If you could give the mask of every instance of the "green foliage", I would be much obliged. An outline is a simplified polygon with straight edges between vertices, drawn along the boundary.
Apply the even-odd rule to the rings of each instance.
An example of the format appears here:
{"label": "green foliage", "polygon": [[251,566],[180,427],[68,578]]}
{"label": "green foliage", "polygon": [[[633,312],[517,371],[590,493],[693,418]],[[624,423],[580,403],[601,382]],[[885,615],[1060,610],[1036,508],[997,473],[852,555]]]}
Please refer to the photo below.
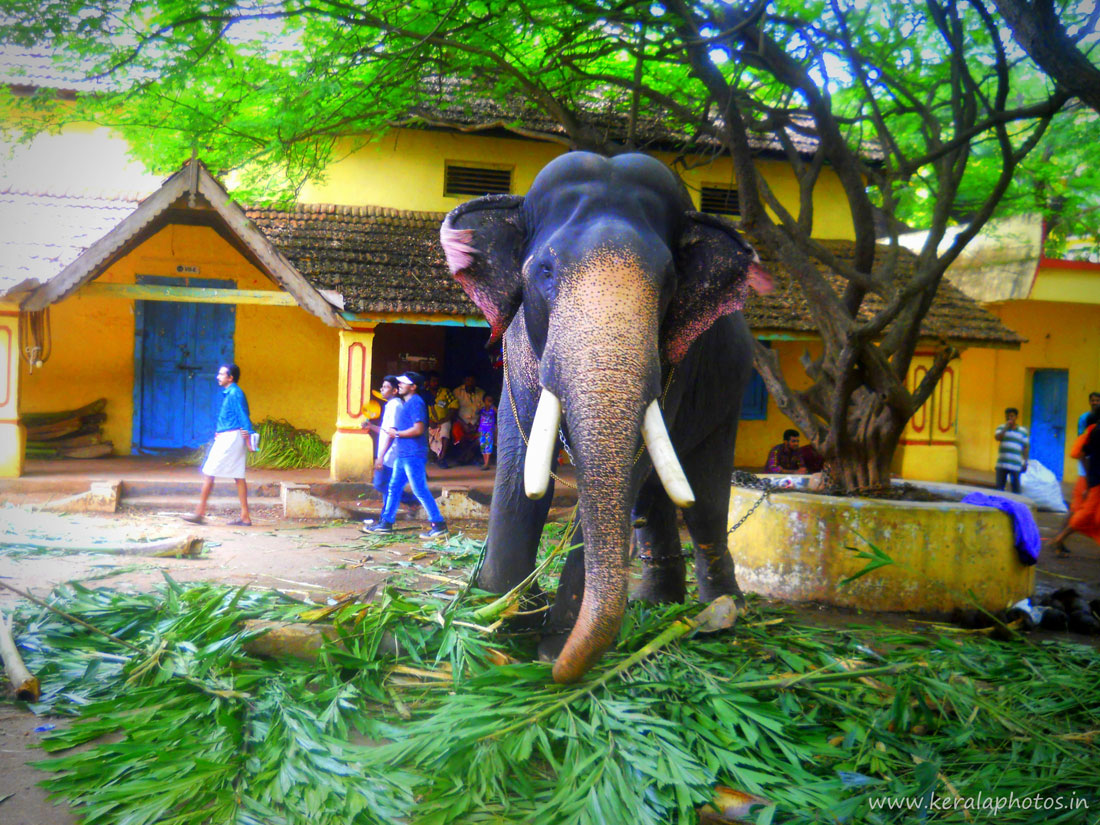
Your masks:
{"label": "green foliage", "polygon": [[[600,118],[638,108],[634,144],[645,148],[647,122],[682,131],[685,149],[713,153],[718,145],[699,141],[719,102],[687,56],[692,47],[676,3],[616,5],[533,0],[520,6],[500,0],[446,5],[423,1],[366,0],[351,7],[332,2],[237,3],[230,0],[140,0],[122,6],[105,0],[9,0],[0,21],[0,42],[45,48],[63,74],[104,76],[106,92],[58,108],[58,116],[96,119],[126,132],[135,153],[156,172],[172,172],[196,149],[214,170],[233,173],[234,191],[251,202],[291,200],[307,180],[321,176],[328,165],[395,123],[423,124],[423,108],[465,121],[507,121],[521,111],[564,127],[574,145],[592,147],[606,136],[573,120],[581,110]],[[978,4],[775,2],[758,18],[763,32],[784,46],[790,59],[825,93],[851,146],[876,144],[886,155],[886,206],[913,226],[926,227],[944,197],[957,219],[973,212],[989,195],[1001,165],[992,128],[974,135],[959,191],[944,191],[937,160],[899,168],[951,140],[961,126],[959,84],[971,83],[979,108],[997,97],[998,50],[1003,49],[1014,111],[1047,98],[1052,85],[1002,32],[996,39],[982,22]],[[1005,194],[1005,210],[1050,212],[1061,234],[1094,235],[1098,164],[1091,162],[1096,116],[1071,107],[1060,115]],[[714,69],[760,122],[748,127],[769,133],[793,113],[806,112],[806,95],[762,66],[724,24],[724,5],[695,1],[682,6],[699,20]],[[1018,147],[1035,126],[1035,116],[1010,117],[1009,137]],[[1089,10],[1069,3],[1061,12],[1068,29],[1079,30]],[[951,52],[964,55],[973,77],[961,78]],[[23,99],[40,116],[50,94]]]}
{"label": "green foliage", "polygon": [[248,454],[248,466],[278,469],[313,468],[328,468],[331,457],[331,446],[325,442],[313,431],[296,428],[287,421],[267,418],[256,425],[256,430],[260,435],[259,450]]}
{"label": "green foliage", "polygon": [[[266,418],[254,426],[260,437],[259,450],[247,453],[247,466],[256,468],[285,469],[328,468],[331,457],[331,445],[321,439],[315,431],[296,428],[287,421]],[[212,442],[186,456],[185,463],[202,464]]]}
{"label": "green foliage", "polygon": [[[445,595],[386,591],[370,606],[347,604],[334,614],[339,640],[325,646],[318,663],[260,661],[243,651],[242,619],[293,620],[303,609],[276,594],[170,582],[159,594],[136,595],[68,586],[54,593],[53,604],[145,651],[139,654],[42,610],[21,608],[19,640],[46,690],[37,712],[72,714],[75,722],[43,740],[49,753],[89,746],[43,762],[51,791],[75,804],[87,823],[395,823],[692,823],[719,783],[772,802],[758,813],[759,821],[897,823],[914,821],[912,811],[872,810],[872,801],[888,797],[919,802],[1031,795],[1100,805],[1094,779],[1100,657],[1095,649],[1066,644],[1019,645],[870,628],[814,629],[772,609],[754,608],[731,633],[688,637],[639,658],[638,653],[671,624],[697,611],[699,606],[629,607],[618,644],[582,684],[554,686],[526,634],[488,633],[465,619],[487,598],[475,591],[457,606]],[[999,812],[998,823],[1081,823],[1083,810],[1016,809]],[[379,644],[385,633],[395,638],[403,654],[393,660]],[[935,814],[943,822],[966,822],[961,810]]]}
{"label": "green foliage", "polygon": [[894,559],[887,554],[876,545],[857,532],[856,535],[868,546],[868,550],[860,550],[859,548],[846,545],[845,549],[849,550],[858,558],[865,559],[868,563],[858,571],[840,581],[838,585],[843,586],[883,567],[895,564]]}

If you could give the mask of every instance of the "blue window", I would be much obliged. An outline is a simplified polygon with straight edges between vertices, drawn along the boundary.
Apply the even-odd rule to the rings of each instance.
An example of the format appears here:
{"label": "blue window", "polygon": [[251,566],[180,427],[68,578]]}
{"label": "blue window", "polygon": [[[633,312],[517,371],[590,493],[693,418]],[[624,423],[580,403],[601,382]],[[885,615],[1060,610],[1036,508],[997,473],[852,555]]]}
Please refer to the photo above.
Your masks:
{"label": "blue window", "polygon": [[[766,386],[759,373],[754,368],[743,398],[740,419],[745,420],[767,420],[767,408],[768,394]],[[770,341],[762,341],[763,346],[770,347]]]}

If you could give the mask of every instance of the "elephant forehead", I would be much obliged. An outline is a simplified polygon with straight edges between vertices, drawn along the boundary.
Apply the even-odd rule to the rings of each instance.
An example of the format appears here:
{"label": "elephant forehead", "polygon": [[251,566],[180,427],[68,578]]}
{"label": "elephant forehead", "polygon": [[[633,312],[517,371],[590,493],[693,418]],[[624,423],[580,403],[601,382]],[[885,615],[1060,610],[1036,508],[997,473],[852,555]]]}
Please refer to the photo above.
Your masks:
{"label": "elephant forehead", "polygon": [[528,206],[543,216],[551,214],[558,220],[569,220],[571,215],[579,210],[594,209],[618,213],[651,213],[662,210],[681,210],[692,206],[680,181],[666,165],[646,155],[631,154],[607,158],[590,153],[577,152],[564,155],[549,164],[539,173],[527,195]]}
{"label": "elephant forehead", "polygon": [[574,301],[579,306],[611,313],[619,313],[632,318],[641,318],[654,313],[657,305],[657,291],[648,269],[640,258],[631,250],[608,245],[600,245],[590,251],[581,259],[562,273],[560,295],[565,301]]}

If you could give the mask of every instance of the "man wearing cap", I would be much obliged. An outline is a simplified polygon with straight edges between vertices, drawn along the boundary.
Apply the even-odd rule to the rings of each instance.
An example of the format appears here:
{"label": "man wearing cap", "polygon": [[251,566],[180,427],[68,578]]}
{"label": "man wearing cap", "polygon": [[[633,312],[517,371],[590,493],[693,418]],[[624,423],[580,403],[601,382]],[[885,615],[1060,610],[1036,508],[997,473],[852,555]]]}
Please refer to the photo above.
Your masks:
{"label": "man wearing cap", "polygon": [[400,495],[407,482],[413,493],[427,512],[430,520],[430,529],[419,536],[425,539],[445,536],[448,532],[446,523],[428,488],[426,475],[428,414],[425,402],[416,392],[425,383],[420,373],[410,372],[397,378],[398,392],[403,401],[392,427],[383,428],[383,432],[395,440],[390,450],[395,452],[395,463],[384,508],[377,524],[370,528],[368,533],[391,533],[400,500]]}

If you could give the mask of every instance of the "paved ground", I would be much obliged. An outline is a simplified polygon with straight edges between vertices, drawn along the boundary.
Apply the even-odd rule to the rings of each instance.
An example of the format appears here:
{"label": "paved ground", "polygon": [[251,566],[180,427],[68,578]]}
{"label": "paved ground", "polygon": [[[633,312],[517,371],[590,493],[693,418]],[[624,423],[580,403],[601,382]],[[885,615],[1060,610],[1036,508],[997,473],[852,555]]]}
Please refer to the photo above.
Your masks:
{"label": "paved ground", "polygon": [[[113,515],[72,516],[31,511],[10,503],[19,495],[0,486],[0,533],[46,536],[69,543],[99,541],[140,541],[197,531],[206,540],[206,552],[198,559],[156,559],[56,553],[34,556],[0,546],[0,581],[43,597],[58,584],[76,580],[92,586],[147,589],[162,581],[165,572],[182,582],[205,580],[307,593],[365,591],[385,579],[428,582],[465,572],[450,569],[444,552],[421,543],[411,531],[408,540],[380,547],[362,534],[357,523],[287,521],[276,506],[260,505],[253,513],[255,526],[249,529],[226,526],[229,514],[196,529],[178,520],[180,509],[126,510]],[[50,804],[35,783],[43,776],[25,762],[41,757],[35,746],[39,736],[33,729],[44,722],[10,704],[0,704],[0,823],[7,825],[71,825],[77,821],[70,810]],[[88,477],[195,479],[196,469],[165,466],[145,459],[113,459],[95,468],[99,462],[39,462],[28,469],[33,483],[61,486],[80,483],[86,490]],[[1095,598],[1100,597],[1100,546],[1077,535],[1068,542],[1069,559],[1042,556],[1036,586],[1040,593],[1070,585]],[[488,490],[492,475],[472,468],[446,471],[431,468],[432,484],[468,482]],[[823,624],[842,623],[858,616],[853,612],[807,605],[799,610],[806,619]],[[325,481],[324,470],[252,474],[254,484],[274,480]],[[1062,523],[1062,516],[1040,513],[1039,522],[1044,536],[1053,535]],[[484,537],[484,524],[454,524],[473,540]],[[0,587],[0,609],[9,610],[17,597]],[[883,623],[910,625],[911,616],[883,615]]]}

